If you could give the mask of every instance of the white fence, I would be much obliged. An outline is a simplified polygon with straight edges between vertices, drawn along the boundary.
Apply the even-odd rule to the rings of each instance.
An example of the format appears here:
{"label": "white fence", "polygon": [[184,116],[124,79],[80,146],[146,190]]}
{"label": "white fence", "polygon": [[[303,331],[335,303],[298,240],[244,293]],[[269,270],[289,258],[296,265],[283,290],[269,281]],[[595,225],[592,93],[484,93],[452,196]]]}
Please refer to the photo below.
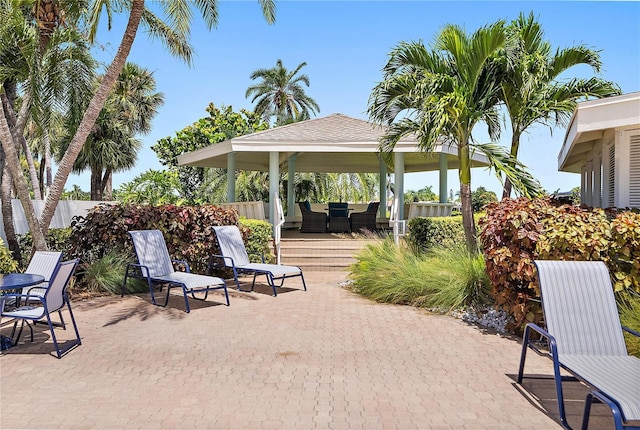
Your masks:
{"label": "white fence", "polygon": [[[90,209],[101,203],[109,203],[113,204],[118,202],[85,201],[67,200],[61,200],[58,204],[53,218],[50,224],[50,228],[60,228],[69,227],[73,216],[85,216]],[[21,203],[18,199],[13,199],[12,202],[14,227],[17,234],[23,234],[29,231],[29,229]],[[39,218],[44,208],[45,200],[32,200],[37,217]],[[3,228],[4,223],[0,223],[0,235],[5,242],[6,236]]]}

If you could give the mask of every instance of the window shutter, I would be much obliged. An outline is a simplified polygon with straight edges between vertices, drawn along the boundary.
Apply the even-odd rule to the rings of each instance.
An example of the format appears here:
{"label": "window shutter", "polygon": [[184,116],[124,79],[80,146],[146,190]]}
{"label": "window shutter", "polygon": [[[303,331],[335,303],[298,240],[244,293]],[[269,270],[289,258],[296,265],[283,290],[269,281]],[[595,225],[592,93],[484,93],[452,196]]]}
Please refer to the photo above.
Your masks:
{"label": "window shutter", "polygon": [[629,146],[629,203],[631,207],[640,208],[640,134],[630,135]]}
{"label": "window shutter", "polygon": [[608,164],[608,197],[607,201],[608,207],[615,207],[615,145],[609,145]]}

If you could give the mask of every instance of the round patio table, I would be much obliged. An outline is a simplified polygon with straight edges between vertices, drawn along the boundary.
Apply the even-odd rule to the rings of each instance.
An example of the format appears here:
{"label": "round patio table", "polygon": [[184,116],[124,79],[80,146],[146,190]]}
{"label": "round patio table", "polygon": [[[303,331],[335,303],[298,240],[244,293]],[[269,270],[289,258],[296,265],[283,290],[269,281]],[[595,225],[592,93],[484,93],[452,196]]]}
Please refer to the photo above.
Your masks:
{"label": "round patio table", "polygon": [[[0,274],[0,291],[15,290],[34,285],[44,282],[44,276],[40,275],[23,273],[11,273],[9,274]],[[13,340],[10,338],[2,335],[0,341],[0,350],[5,350],[13,346]],[[2,296],[0,296],[0,312],[4,311],[4,300]]]}
{"label": "round patio table", "polygon": [[0,290],[6,290],[19,289],[25,287],[35,285],[44,282],[44,276],[40,275],[23,273],[11,273],[9,274],[0,274]]}

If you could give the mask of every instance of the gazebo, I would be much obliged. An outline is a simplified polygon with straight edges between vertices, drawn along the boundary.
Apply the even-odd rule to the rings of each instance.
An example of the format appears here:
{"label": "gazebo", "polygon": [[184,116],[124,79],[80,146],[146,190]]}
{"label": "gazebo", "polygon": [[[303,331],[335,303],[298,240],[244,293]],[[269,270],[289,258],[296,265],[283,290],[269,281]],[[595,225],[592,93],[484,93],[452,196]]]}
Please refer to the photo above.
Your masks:
{"label": "gazebo", "polygon": [[[393,152],[393,165],[388,167],[378,148],[380,139],[384,133],[383,128],[364,120],[354,118],[338,113],[237,137],[178,156],[178,164],[200,167],[226,168],[228,172],[228,201],[235,201],[235,170],[269,171],[270,201],[274,201],[279,189],[279,173],[286,164],[288,171],[288,177],[292,178],[296,172],[350,173],[380,173],[379,191],[381,203],[386,201],[386,176],[389,167],[393,169],[396,195],[402,196],[404,192],[404,173],[439,170],[439,201],[445,204],[447,195],[447,169],[458,167],[457,148],[446,143],[437,144],[432,153],[420,152],[416,138],[404,138],[397,143]],[[488,161],[484,154],[476,152],[472,154],[472,167],[488,166]],[[292,209],[295,204],[293,181],[288,181],[287,208]],[[386,205],[380,204],[380,217],[386,217]],[[274,207],[270,204],[269,217],[274,220]],[[401,204],[399,218],[403,217]]]}

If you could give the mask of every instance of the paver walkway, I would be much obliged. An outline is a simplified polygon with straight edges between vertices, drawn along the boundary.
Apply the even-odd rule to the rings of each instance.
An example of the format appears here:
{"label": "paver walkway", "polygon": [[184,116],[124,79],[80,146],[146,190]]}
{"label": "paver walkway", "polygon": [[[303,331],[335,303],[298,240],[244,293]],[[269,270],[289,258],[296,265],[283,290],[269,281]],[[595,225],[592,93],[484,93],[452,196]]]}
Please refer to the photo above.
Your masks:
{"label": "paver walkway", "polygon": [[[532,404],[515,386],[512,376],[517,370],[520,351],[519,342],[480,330],[450,317],[433,315],[410,307],[374,304],[338,286],[345,273],[308,273],[308,291],[290,290],[275,298],[261,292],[232,294],[230,307],[194,301],[191,313],[186,315],[181,296],[171,300],[168,308],[150,306],[147,295],[96,299],[73,303],[83,344],[59,361],[47,353],[53,349],[44,326],[37,326],[35,343],[21,343],[0,357],[0,428],[129,429],[483,429],[555,429],[559,425]],[[527,364],[528,373],[550,374],[550,361],[532,354]],[[288,280],[290,286],[298,288],[298,280]],[[3,326],[2,333],[8,334],[10,327]],[[67,333],[57,330],[63,340]]]}

